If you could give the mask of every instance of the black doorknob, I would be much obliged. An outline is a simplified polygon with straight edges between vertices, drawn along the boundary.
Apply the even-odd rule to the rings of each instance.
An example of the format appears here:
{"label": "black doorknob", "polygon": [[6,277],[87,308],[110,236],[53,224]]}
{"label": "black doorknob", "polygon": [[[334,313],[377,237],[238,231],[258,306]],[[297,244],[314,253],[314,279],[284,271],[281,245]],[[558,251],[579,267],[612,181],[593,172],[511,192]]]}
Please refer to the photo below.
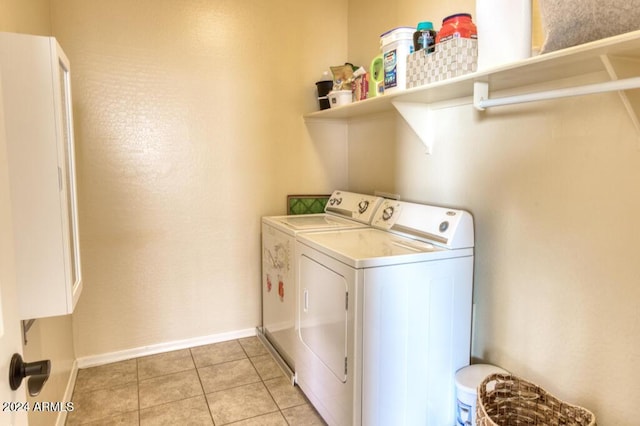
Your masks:
{"label": "black doorknob", "polygon": [[37,396],[42,389],[50,374],[51,366],[50,360],[45,360],[28,363],[24,362],[20,354],[16,353],[12,357],[9,372],[9,376],[10,386],[12,390],[17,390],[21,384],[24,378],[30,376],[27,383],[28,390],[30,396]]}

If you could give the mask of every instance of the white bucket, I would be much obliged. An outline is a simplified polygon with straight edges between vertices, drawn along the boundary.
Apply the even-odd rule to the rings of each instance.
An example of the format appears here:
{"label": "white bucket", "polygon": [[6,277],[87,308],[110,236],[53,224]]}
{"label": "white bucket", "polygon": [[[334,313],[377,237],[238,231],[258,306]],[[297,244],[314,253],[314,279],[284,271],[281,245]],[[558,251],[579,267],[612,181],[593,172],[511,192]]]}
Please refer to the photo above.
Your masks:
{"label": "white bucket", "polygon": [[476,0],[476,23],[478,31],[478,71],[483,70],[522,60],[530,57],[532,52],[532,31],[531,16],[532,0]]}
{"label": "white bucket", "polygon": [[487,364],[475,364],[463,368],[457,371],[455,375],[456,394],[457,398],[456,407],[456,426],[471,426],[475,425],[475,418],[477,394],[477,388],[480,384],[488,375],[496,373],[508,373],[507,371],[495,366]]}
{"label": "white bucket", "polygon": [[386,93],[398,90],[404,90],[406,87],[406,72],[407,56],[413,52],[413,34],[415,31],[415,27],[399,27],[381,34],[380,43],[383,58],[384,80],[384,92]]}
{"label": "white bucket", "polygon": [[339,90],[337,91],[333,91],[329,92],[327,96],[329,100],[330,106],[332,108],[352,103],[353,99],[352,90]]}

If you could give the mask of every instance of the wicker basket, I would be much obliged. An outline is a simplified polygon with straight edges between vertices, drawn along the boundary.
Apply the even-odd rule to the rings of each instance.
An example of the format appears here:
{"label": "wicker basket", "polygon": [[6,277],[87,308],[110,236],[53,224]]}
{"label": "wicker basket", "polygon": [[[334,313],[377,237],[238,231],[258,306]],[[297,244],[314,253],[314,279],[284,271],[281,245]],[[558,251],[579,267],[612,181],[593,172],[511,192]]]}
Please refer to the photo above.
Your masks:
{"label": "wicker basket", "polygon": [[595,416],[589,410],[561,401],[538,386],[510,374],[496,373],[488,376],[478,387],[476,410],[476,425],[482,426],[539,425],[596,426]]}

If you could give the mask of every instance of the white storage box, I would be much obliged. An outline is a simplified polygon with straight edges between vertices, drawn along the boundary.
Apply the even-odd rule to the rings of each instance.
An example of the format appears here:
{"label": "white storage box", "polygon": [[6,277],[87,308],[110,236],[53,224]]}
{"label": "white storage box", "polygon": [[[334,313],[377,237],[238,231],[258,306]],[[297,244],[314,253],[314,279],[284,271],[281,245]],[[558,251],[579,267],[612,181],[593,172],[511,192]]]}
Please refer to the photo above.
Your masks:
{"label": "white storage box", "polygon": [[436,52],[428,54],[423,49],[409,55],[407,59],[407,88],[411,88],[444,80],[477,71],[477,59],[478,55],[477,40],[464,38],[455,38],[436,45]]}

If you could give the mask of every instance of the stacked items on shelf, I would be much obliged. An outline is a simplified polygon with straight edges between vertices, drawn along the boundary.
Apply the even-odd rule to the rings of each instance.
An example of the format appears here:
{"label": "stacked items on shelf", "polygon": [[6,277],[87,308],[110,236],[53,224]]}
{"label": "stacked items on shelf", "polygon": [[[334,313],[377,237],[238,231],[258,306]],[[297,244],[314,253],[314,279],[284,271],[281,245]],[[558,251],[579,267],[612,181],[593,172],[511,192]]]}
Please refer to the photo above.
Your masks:
{"label": "stacked items on shelf", "polygon": [[327,71],[323,75],[323,80],[316,82],[319,105],[321,110],[340,106],[352,103],[355,100],[361,100],[366,99],[368,90],[368,80],[366,70],[362,67],[357,67],[350,63],[346,63],[343,65],[330,67],[333,79],[329,79]]}
{"label": "stacked items on shelf", "polygon": [[432,22],[426,21],[421,22],[415,27],[397,27],[380,35],[380,54],[373,59],[368,71],[364,68],[348,63],[338,66],[331,66],[331,80],[326,72],[321,81],[316,82],[320,110],[333,108],[389,93],[472,72],[477,69],[477,30],[472,22],[470,14],[456,14],[444,19],[442,28],[439,33],[434,30]]}
{"label": "stacked items on shelf", "polygon": [[406,70],[406,88],[411,88],[474,72],[477,68],[478,50],[477,29],[470,14],[460,13],[444,18],[441,30],[437,33],[435,49],[420,49],[408,55]]}

